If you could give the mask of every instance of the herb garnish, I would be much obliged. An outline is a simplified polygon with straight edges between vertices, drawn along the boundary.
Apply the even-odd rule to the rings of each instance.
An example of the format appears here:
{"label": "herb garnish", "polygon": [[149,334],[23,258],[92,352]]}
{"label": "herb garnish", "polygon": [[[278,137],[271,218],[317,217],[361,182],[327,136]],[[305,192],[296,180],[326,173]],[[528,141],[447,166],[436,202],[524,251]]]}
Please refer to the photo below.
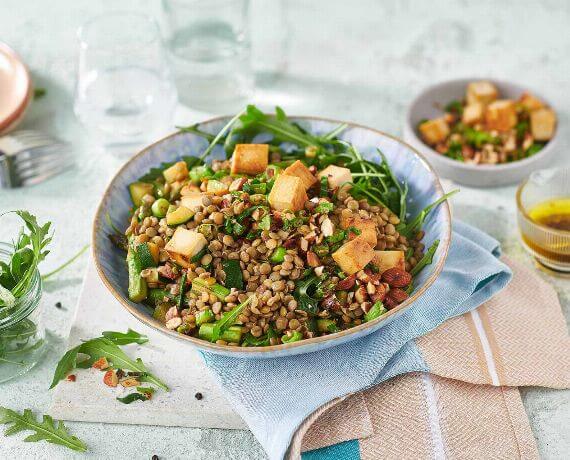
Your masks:
{"label": "herb garnish", "polygon": [[48,415],[43,415],[43,422],[38,422],[30,409],[24,409],[23,415],[4,407],[0,407],[0,424],[11,424],[4,433],[6,437],[22,431],[34,431],[35,433],[28,436],[23,440],[26,442],[35,442],[44,440],[50,443],[61,445],[73,450],[81,452],[87,451],[87,446],[80,440],[76,437],[69,434],[66,427],[62,421],[55,421]]}

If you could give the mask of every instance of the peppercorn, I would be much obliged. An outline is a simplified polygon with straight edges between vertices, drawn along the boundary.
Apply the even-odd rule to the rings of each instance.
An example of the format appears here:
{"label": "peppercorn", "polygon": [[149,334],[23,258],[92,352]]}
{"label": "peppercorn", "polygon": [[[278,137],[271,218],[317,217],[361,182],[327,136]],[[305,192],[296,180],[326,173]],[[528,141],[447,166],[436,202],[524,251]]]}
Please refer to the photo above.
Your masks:
{"label": "peppercorn", "polygon": [[195,394],[195,398],[198,400],[202,400],[203,398],[203,397],[202,393],[198,392]]}

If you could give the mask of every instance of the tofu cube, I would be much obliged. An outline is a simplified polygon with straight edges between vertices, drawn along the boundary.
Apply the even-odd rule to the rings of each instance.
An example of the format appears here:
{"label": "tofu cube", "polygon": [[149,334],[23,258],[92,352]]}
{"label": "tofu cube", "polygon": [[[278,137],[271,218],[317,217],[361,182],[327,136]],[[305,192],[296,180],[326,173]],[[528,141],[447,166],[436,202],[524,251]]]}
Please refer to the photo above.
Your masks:
{"label": "tofu cube", "polygon": [[267,144],[238,144],[235,148],[232,159],[231,174],[241,174],[256,175],[264,172],[268,165],[269,147]]}
{"label": "tofu cube", "polygon": [[486,81],[470,82],[467,87],[466,96],[467,104],[480,103],[486,105],[494,101],[498,98],[498,91],[496,87],[490,82]]}
{"label": "tofu cube", "polygon": [[304,208],[305,203],[308,199],[304,185],[302,181],[299,177],[280,174],[277,178],[269,195],[268,200],[272,209],[279,211],[283,211],[287,210],[295,212]]}
{"label": "tofu cube", "polygon": [[444,118],[437,118],[435,119],[429,120],[419,125],[419,130],[421,135],[426,143],[430,145],[434,145],[444,141],[450,133],[450,129],[448,124]]}
{"label": "tofu cube", "polygon": [[526,92],[521,95],[520,100],[520,104],[526,109],[531,112],[544,107],[544,105],[542,101],[531,94]]}
{"label": "tofu cube", "polygon": [[399,268],[405,271],[405,255],[404,251],[398,250],[388,250],[384,251],[376,251],[372,260],[372,264],[377,267],[378,271],[382,274],[382,273],[390,268]]}
{"label": "tofu cube", "polygon": [[505,99],[506,100],[497,100],[488,105],[485,112],[486,129],[501,131],[507,131],[511,129],[516,125],[517,121],[516,107],[514,101]]}
{"label": "tofu cube", "polygon": [[531,133],[535,140],[540,141],[546,141],[551,139],[554,134],[556,123],[556,114],[550,109],[542,108],[537,110],[532,111],[530,115],[531,127]]}
{"label": "tofu cube", "polygon": [[172,237],[166,245],[165,250],[170,254],[177,254],[186,258],[190,258],[197,254],[207,245],[207,241],[204,235],[196,231],[189,230],[181,226],[177,227]]}
{"label": "tofu cube", "polygon": [[313,185],[317,182],[317,179],[301,161],[297,160],[291,165],[283,171],[283,174],[293,176],[299,177],[303,183],[306,190],[307,190]]}
{"label": "tofu cube", "polygon": [[377,225],[370,219],[365,219],[357,215],[349,216],[342,215],[341,220],[341,228],[346,229],[353,227],[360,230],[360,236],[350,232],[350,239],[360,238],[367,242],[373,249],[377,243]]}
{"label": "tofu cube", "polygon": [[478,123],[482,121],[484,117],[484,105],[480,103],[474,103],[468,105],[464,107],[462,118],[462,122],[467,125],[472,125]]}
{"label": "tofu cube", "polygon": [[374,257],[374,251],[370,245],[364,240],[360,238],[356,238],[342,245],[337,251],[332,254],[332,257],[339,266],[343,272],[349,275],[356,273],[364,268]]}
{"label": "tofu cube", "polygon": [[188,178],[189,173],[187,165],[185,161],[180,161],[163,171],[163,175],[167,183],[172,183],[178,181],[182,181]]}
{"label": "tofu cube", "polygon": [[318,174],[319,179],[323,177],[327,177],[329,186],[330,189],[334,189],[339,187],[347,182],[352,182],[352,174],[348,168],[340,167],[334,165],[330,165],[320,172]]}
{"label": "tofu cube", "polygon": [[202,199],[205,195],[205,194],[198,192],[194,192],[191,194],[186,195],[181,198],[181,205],[191,210],[195,210],[198,207],[203,208]]}

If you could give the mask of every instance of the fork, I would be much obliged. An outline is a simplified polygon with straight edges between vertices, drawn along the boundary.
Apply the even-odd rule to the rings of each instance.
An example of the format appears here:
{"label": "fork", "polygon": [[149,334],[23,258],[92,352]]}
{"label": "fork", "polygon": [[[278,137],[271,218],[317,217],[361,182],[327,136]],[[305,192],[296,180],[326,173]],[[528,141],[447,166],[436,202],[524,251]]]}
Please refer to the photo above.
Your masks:
{"label": "fork", "polygon": [[73,166],[73,159],[71,155],[71,148],[69,144],[40,132],[32,130],[20,130],[0,137],[0,188],[12,188],[37,184],[68,169]]}

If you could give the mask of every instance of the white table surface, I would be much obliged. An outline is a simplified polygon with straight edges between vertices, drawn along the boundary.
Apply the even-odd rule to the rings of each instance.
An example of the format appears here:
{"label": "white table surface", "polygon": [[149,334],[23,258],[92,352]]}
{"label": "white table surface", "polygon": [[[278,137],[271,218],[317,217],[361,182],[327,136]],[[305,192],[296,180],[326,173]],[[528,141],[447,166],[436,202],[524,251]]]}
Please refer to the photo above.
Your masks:
{"label": "white table surface", "polygon": [[[255,100],[269,106],[277,103],[293,114],[319,115],[359,122],[399,135],[405,107],[421,87],[438,80],[475,75],[511,79],[538,89],[557,105],[562,130],[558,163],[570,164],[568,124],[570,95],[570,3],[566,0],[457,2],[452,0],[400,1],[290,0],[286,2],[289,43],[286,75],[270,85],[264,83]],[[0,191],[0,211],[23,207],[38,215],[40,221],[51,220],[56,231],[51,254],[43,267],[47,272],[89,242],[91,218],[105,185],[121,161],[100,151],[73,117],[72,106],[76,52],[75,32],[78,25],[93,15],[113,8],[118,2],[83,0],[1,0],[0,5],[0,38],[18,50],[30,67],[37,86],[47,88],[47,96],[33,104],[23,126],[45,130],[73,143],[79,168],[56,179],[28,190]],[[261,448],[249,432],[217,430],[75,423],[68,423],[72,431],[90,446],[90,452],[79,457],[136,459],[149,458],[155,453],[162,458],[213,459],[252,459],[265,457]],[[0,405],[16,409],[31,408],[40,413],[48,409],[51,396],[47,388],[69,330],[87,260],[86,256],[51,283],[46,283],[43,305],[51,343],[45,361],[25,376],[0,386]],[[497,237],[508,254],[528,260],[517,239],[513,187],[490,190],[463,189],[454,201],[456,215]],[[527,389],[521,391],[542,458],[569,458],[570,454],[570,391]],[[43,443],[25,444],[19,435],[0,439],[0,458],[71,458],[75,456],[60,447]],[[158,0],[122,0],[119,9],[135,9],[157,16],[160,6]],[[557,287],[567,319],[570,315],[570,281],[544,276]],[[16,221],[1,221],[0,240],[10,239],[16,230]],[[265,8],[269,0],[254,0],[253,8]],[[53,307],[60,300],[66,310]]]}

